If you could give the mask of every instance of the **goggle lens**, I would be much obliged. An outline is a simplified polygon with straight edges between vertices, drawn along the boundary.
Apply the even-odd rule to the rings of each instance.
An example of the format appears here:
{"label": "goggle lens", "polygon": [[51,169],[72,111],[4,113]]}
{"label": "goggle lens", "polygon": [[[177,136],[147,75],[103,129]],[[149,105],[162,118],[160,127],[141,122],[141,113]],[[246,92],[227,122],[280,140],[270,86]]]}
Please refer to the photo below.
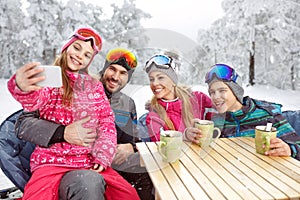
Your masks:
{"label": "goggle lens", "polygon": [[79,28],[74,35],[75,36],[82,40],[87,40],[92,39],[93,43],[93,48],[96,52],[96,53],[100,51],[102,47],[102,42],[101,38],[96,32],[91,29],[87,28]]}
{"label": "goggle lens", "polygon": [[216,77],[217,78],[226,81],[231,81],[236,82],[238,75],[235,71],[234,69],[227,65],[223,64],[215,64],[206,75],[205,78],[205,83],[209,83],[214,77],[215,75]]}
{"label": "goggle lens", "polygon": [[116,62],[122,58],[124,58],[126,61],[129,70],[131,69],[135,69],[137,65],[137,61],[136,57],[133,53],[128,50],[120,48],[119,48],[111,50],[107,55],[106,58],[109,62]]}
{"label": "goggle lens", "polygon": [[156,63],[158,65],[165,65],[170,64],[171,60],[169,57],[162,55],[157,55],[153,57],[151,58],[153,59],[148,60],[151,62],[152,61]]}
{"label": "goggle lens", "polygon": [[150,71],[150,67],[153,62],[157,65],[157,67],[165,69],[168,69],[170,67],[175,71],[176,64],[175,66],[175,64],[170,57],[163,55],[155,55],[146,62],[145,71],[148,73]]}

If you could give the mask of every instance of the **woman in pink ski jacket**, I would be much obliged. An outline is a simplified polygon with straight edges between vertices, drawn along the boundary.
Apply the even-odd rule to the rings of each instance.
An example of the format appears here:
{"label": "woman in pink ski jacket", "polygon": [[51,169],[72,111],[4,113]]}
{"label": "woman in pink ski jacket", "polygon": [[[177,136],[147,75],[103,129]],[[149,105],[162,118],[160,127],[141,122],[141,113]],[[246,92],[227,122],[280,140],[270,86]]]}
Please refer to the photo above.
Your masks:
{"label": "woman in pink ski jacket", "polygon": [[209,97],[204,93],[197,91],[192,91],[188,88],[184,86],[178,85],[178,77],[176,71],[179,64],[176,57],[162,54],[158,54],[149,59],[146,63],[145,70],[147,72],[150,82],[150,87],[153,93],[153,96],[150,103],[149,108],[150,111],[146,119],[146,123],[151,140],[152,141],[160,141],[160,130],[176,130],[182,132],[184,139],[195,143],[199,143],[198,139],[200,134],[198,129],[194,128],[187,136],[185,128],[193,126],[193,118],[204,119],[211,119],[211,113],[208,113],[212,107],[212,103]]}

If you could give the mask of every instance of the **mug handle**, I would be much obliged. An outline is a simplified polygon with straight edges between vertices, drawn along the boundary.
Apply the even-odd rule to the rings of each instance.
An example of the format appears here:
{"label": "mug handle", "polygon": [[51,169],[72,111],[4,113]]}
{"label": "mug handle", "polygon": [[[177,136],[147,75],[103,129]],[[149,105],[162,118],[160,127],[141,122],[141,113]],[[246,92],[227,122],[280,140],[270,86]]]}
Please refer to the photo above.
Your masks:
{"label": "mug handle", "polygon": [[213,131],[215,131],[215,129],[218,133],[218,134],[214,139],[212,143],[211,142],[210,146],[214,147],[215,143],[216,145],[216,140],[220,137],[221,133],[220,129],[218,127],[214,127]]}
{"label": "mug handle", "polygon": [[168,144],[167,143],[163,141],[160,141],[158,145],[158,150],[159,154],[163,157],[164,160],[167,160],[167,157],[163,154],[162,149],[164,147]]}

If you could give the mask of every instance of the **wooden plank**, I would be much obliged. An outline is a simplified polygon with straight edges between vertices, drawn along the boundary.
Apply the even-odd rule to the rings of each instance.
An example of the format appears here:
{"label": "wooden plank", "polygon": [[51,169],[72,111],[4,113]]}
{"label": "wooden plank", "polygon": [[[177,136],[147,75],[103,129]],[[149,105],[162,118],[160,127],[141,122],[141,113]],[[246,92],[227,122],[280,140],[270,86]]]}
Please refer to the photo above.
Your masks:
{"label": "wooden plank", "polygon": [[[264,170],[260,168],[257,168],[252,162],[252,161],[242,154],[240,149],[242,148],[237,145],[238,144],[231,143],[231,145],[226,143],[227,140],[222,140],[222,138],[219,142],[219,146],[221,147],[229,153],[231,154],[231,155],[236,161],[232,160],[230,161],[235,163],[236,164],[241,163],[246,166],[248,168],[244,168],[249,178],[250,178],[259,185],[266,191],[275,198],[279,197],[284,199],[288,197],[281,191],[277,189],[278,188],[264,178]],[[238,165],[242,166],[241,164]]]}
{"label": "wooden plank", "polygon": [[158,193],[159,198],[168,200],[171,199],[177,199],[172,189],[165,178],[163,174],[159,169],[160,169],[156,162],[152,156],[146,144],[147,143],[141,142],[143,143],[137,143],[136,145],[141,157],[142,158],[146,168],[152,181],[154,186],[155,186],[156,196]]}
{"label": "wooden plank", "polygon": [[[214,157],[218,162],[234,176],[242,183],[245,188],[251,191],[258,197],[262,199],[273,199],[272,194],[269,193],[263,189],[266,185],[270,185],[267,187],[272,187],[276,189],[273,185],[270,184],[262,178],[257,174],[255,173],[245,165],[235,158],[229,153],[222,148],[222,143],[219,145],[215,146],[215,151],[217,151],[219,155]],[[240,185],[236,187],[240,188]]]}
{"label": "wooden plank", "polygon": [[[299,194],[294,188],[300,188],[300,184],[294,180],[273,167],[273,166],[263,160],[268,158],[269,157],[263,155],[257,154],[253,148],[249,151],[244,148],[248,148],[237,139],[231,139],[229,140],[223,140],[225,143],[229,145],[231,150],[228,151],[232,153],[233,157],[234,156],[242,162],[253,169],[253,171],[259,172],[259,176],[260,175],[266,180],[272,184],[276,187],[283,193],[290,198],[294,198],[300,195]],[[283,198],[283,196],[278,194],[278,197],[276,193],[276,198]],[[236,155],[231,152],[235,151]]]}
{"label": "wooden plank", "polygon": [[[211,150],[210,155],[205,158],[205,162],[213,169],[214,169],[217,174],[226,182],[233,186],[233,190],[245,199],[252,199],[250,200],[258,199],[253,192],[252,192],[241,182],[239,178],[246,178],[240,173],[238,173],[238,171],[234,166],[230,164],[219,154],[214,150]],[[235,176],[232,175],[233,171],[235,174]],[[230,171],[228,171],[228,168],[230,168]]]}
{"label": "wooden plank", "polygon": [[[292,160],[291,158],[293,157],[288,156],[284,157],[273,157],[269,156],[269,158],[276,158],[280,163],[282,159],[284,161],[288,161],[291,163],[286,165],[290,165],[296,167],[298,170],[300,167],[300,162],[297,160],[293,158]],[[249,137],[245,138],[241,137],[239,138],[235,138],[237,139],[248,145],[253,148],[254,155],[255,153],[256,155],[255,148],[255,138],[247,138]],[[248,147],[247,149],[249,149]]]}
{"label": "wooden plank", "polygon": [[[280,172],[279,171],[280,174],[276,173],[275,175],[282,179],[281,174],[282,173],[289,177],[287,179],[285,182],[293,188],[299,192],[300,192],[300,186],[299,188],[297,184],[299,184],[300,182],[300,167],[298,167],[294,165],[293,169],[289,169],[288,167],[283,164],[287,163],[288,165],[292,162],[296,164],[297,163],[299,163],[299,161],[294,159],[290,157],[284,157],[286,158],[284,159],[281,157],[275,157],[267,156],[259,154],[254,151],[254,154],[250,146],[246,146],[241,143],[239,144],[243,146],[244,150],[245,149],[253,153],[253,154],[261,159],[266,163],[279,170]],[[270,172],[274,174],[274,172],[277,172],[276,170],[271,170]],[[254,149],[254,140],[251,144]],[[291,160],[290,162],[283,162],[287,160],[286,159]],[[297,182],[296,185],[295,185],[293,181]],[[290,179],[293,179],[292,183],[291,181],[290,183]],[[249,144],[247,140],[246,142],[248,144]]]}
{"label": "wooden plank", "polygon": [[[300,180],[300,163],[299,161],[295,159],[291,159],[291,157],[267,157],[268,162],[272,162],[272,165],[276,168],[284,173],[295,180],[299,182]],[[239,140],[240,140],[255,149],[254,138],[246,139],[239,138]],[[244,148],[250,151],[249,148]],[[269,160],[268,158],[272,159],[273,160]],[[273,162],[276,161],[277,163]]]}
{"label": "wooden plank", "polygon": [[[195,199],[202,199],[200,200],[210,199],[208,196],[200,186],[196,180],[194,178],[189,172],[187,168],[191,167],[189,166],[185,166],[181,161],[179,162],[175,162],[171,164],[177,175],[181,180],[184,184],[186,188],[193,197]],[[185,160],[186,155],[183,155],[181,159]]]}
{"label": "wooden plank", "polygon": [[[172,189],[174,193],[178,199],[185,199],[183,200],[193,199],[191,195],[180,178],[179,178],[174,170],[169,163],[164,162],[162,159],[161,155],[158,153],[156,144],[154,143],[148,143],[147,145],[159,167],[165,178]],[[160,193],[160,189],[158,189],[159,194]],[[175,161],[178,162],[180,161]]]}
{"label": "wooden plank", "polygon": [[[211,199],[217,199],[219,200],[226,199],[223,195],[210,181],[198,168],[189,157],[185,156],[180,159],[182,163],[197,182],[197,183],[206,193],[210,198]],[[194,194],[195,199],[202,199],[200,195],[195,196]]]}
{"label": "wooden plank", "polygon": [[[201,150],[199,146],[195,145],[190,146],[192,150],[188,150],[185,152],[195,164],[198,168],[215,187],[223,194],[226,199],[243,199],[243,197],[239,196],[233,189],[234,186],[229,183],[229,184],[222,179],[215,171],[215,170],[210,167],[204,160],[206,160],[209,155],[204,159],[201,159],[199,155],[200,150]],[[201,185],[201,181],[199,184]]]}

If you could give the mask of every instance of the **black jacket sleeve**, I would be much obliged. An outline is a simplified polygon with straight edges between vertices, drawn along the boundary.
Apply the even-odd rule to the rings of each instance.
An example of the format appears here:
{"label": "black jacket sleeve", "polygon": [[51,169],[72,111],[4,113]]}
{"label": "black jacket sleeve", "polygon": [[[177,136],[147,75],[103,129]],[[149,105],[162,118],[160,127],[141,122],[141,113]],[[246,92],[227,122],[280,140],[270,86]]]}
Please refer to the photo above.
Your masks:
{"label": "black jacket sleeve", "polygon": [[136,142],[139,142],[138,138],[134,137],[131,135],[125,132],[117,125],[116,124],[117,136],[117,143],[119,144],[123,144],[130,143],[133,147],[134,151],[137,152],[136,146]]}
{"label": "black jacket sleeve", "polygon": [[65,140],[63,138],[64,126],[45,120],[39,119],[39,114],[36,110],[35,112],[23,112],[19,117],[16,123],[15,130],[18,138],[39,145],[39,146],[48,147],[52,144],[56,142],[60,142]]}

